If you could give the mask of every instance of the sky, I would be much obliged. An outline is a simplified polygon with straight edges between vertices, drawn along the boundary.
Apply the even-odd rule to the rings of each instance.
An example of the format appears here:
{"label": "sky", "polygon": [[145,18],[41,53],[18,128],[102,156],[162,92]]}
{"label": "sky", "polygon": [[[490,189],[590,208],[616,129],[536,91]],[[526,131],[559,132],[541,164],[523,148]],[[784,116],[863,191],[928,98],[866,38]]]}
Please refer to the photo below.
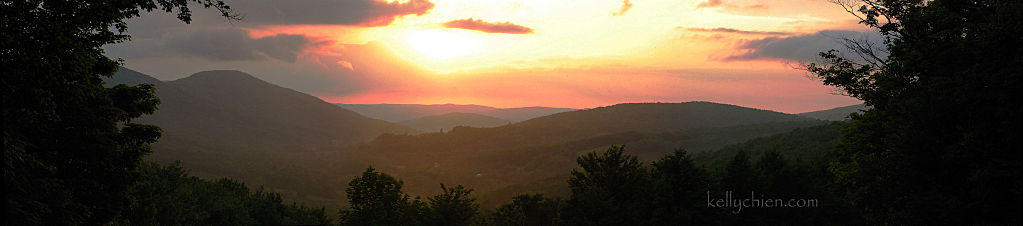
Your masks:
{"label": "sky", "polygon": [[552,107],[591,108],[629,102],[664,102],[709,101],[793,113],[820,110],[861,103],[816,80],[800,66],[816,60],[817,53],[831,49],[844,50],[839,38],[879,41],[879,35],[856,22],[856,18],[828,0],[492,0],[355,0],[325,1],[224,0],[243,20],[231,21],[219,16],[219,12],[193,5],[193,21],[186,25],[169,13],[151,12],[128,22],[131,41],[105,46],[108,56],[123,59],[127,67],[163,80],[175,80],[205,70],[239,70],[277,85],[314,95],[328,102],[356,104],[475,104],[499,107],[547,106]]}

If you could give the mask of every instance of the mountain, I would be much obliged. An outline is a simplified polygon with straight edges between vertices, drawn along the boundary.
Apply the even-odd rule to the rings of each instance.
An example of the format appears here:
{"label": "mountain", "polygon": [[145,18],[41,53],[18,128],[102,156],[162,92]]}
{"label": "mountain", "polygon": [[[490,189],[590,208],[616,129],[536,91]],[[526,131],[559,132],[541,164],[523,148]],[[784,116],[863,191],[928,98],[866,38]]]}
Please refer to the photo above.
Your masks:
{"label": "mountain", "polygon": [[[657,132],[670,131],[694,128],[709,128],[786,121],[814,121],[809,118],[777,112],[709,102],[686,102],[684,103],[629,103],[591,109],[559,113],[537,118],[514,124],[499,129],[495,128],[495,132],[502,133],[506,136],[525,136],[540,140],[553,140],[576,139],[597,135],[632,131],[641,132]],[[460,132],[456,128],[452,133]]]}
{"label": "mountain", "polygon": [[826,110],[807,112],[798,114],[798,115],[806,117],[824,120],[835,121],[844,121],[848,120],[848,115],[852,113],[857,112],[868,109],[870,109],[863,104],[854,105],[834,108]]}
{"label": "mountain", "polygon": [[463,113],[474,113],[498,109],[489,106],[473,105],[441,104],[428,105],[414,104],[345,104],[337,103],[337,105],[369,117],[392,122],[400,122],[428,116],[439,115],[458,112]]}
{"label": "mountain", "polygon": [[510,124],[511,121],[479,114],[469,113],[451,113],[439,115],[428,116],[406,121],[399,122],[399,124],[423,131],[449,131],[454,127],[458,126],[481,127],[492,127]]}
{"label": "mountain", "polygon": [[[407,133],[412,131],[406,127],[366,117],[325,102],[313,96],[265,82],[243,72],[222,70],[200,72],[178,80],[157,84],[157,95],[163,103],[154,115],[144,117],[139,121],[160,126],[164,129],[164,138],[160,143],[188,144],[194,148],[222,151],[309,151],[341,146],[369,140],[383,133]],[[113,77],[117,82],[119,77],[138,77],[142,74],[128,70],[124,70]],[[147,82],[155,80],[148,77]]]}
{"label": "mountain", "polygon": [[827,162],[834,158],[835,146],[839,139],[844,122],[830,122],[822,125],[795,129],[791,131],[753,139],[740,143],[728,145],[718,150],[699,153],[693,157],[696,163],[713,168],[723,167],[738,151],[746,151],[753,159],[757,159],[765,152],[771,150],[776,151],[789,159],[798,159],[803,162]]}
{"label": "mountain", "polygon": [[443,133],[429,133],[413,135],[383,135],[351,152],[363,158],[362,167],[370,166],[404,179],[406,188],[412,193],[427,194],[434,191],[437,183],[466,185],[478,191],[483,202],[495,200],[499,203],[507,201],[505,195],[523,192],[550,191],[564,185],[562,179],[576,166],[575,159],[579,154],[605,149],[611,145],[625,144],[630,153],[637,155],[644,161],[655,159],[677,148],[686,148],[694,153],[712,150],[754,138],[822,124],[824,121],[783,113],[708,102],[689,102],[685,103],[649,103],[621,104],[605,107],[559,113],[503,126],[488,128],[456,127]]}
{"label": "mountain", "polygon": [[106,86],[109,87],[120,84],[132,85],[136,85],[144,83],[152,84],[157,85],[162,85],[163,82],[155,78],[127,68],[120,67],[116,74],[109,78],[102,78]]}
{"label": "mountain", "polygon": [[523,121],[534,118],[562,112],[577,110],[568,108],[534,107],[512,108],[497,108],[488,106],[474,105],[440,104],[429,105],[415,104],[349,104],[337,103],[337,105],[369,117],[394,122],[400,122],[428,116],[440,115],[451,113],[472,113],[489,116],[516,122]]}
{"label": "mountain", "polygon": [[[575,160],[580,154],[605,149],[611,145],[625,144],[629,152],[647,162],[680,147],[695,153],[709,151],[755,138],[822,124],[819,120],[783,113],[708,102],[621,104],[605,107],[556,113],[520,122],[485,128],[458,126],[443,132],[419,133],[405,126],[366,117],[302,93],[273,85],[237,71],[207,71],[174,81],[164,82],[124,69],[111,80],[130,84],[142,82],[153,83],[163,103],[157,113],[137,120],[161,126],[165,134],[154,146],[154,152],[147,159],[165,163],[177,160],[195,175],[208,178],[230,177],[249,184],[262,185],[269,190],[281,193],[285,200],[338,209],[345,201],[344,190],[349,181],[369,166],[404,179],[406,191],[415,195],[437,194],[437,183],[465,185],[474,189],[486,207],[507,202],[510,196],[525,192],[543,192],[554,195],[566,194],[565,180],[576,166]],[[432,108],[488,111],[497,109],[470,105],[439,105]],[[459,119],[487,117],[477,114],[441,114],[433,119],[455,118]]]}
{"label": "mountain", "polygon": [[[404,134],[419,132],[404,126],[366,117],[303,93],[271,84],[239,71],[204,71],[175,81],[163,82],[144,74],[122,67],[113,77],[105,80],[109,85],[149,83],[154,85],[161,104],[155,114],[143,116],[135,121],[160,126],[163,131],[162,137],[153,146],[153,152],[146,159],[164,163],[179,161],[195,175],[208,178],[230,177],[252,184],[258,184],[282,193],[286,199],[320,205],[335,206],[342,204],[344,196],[337,197],[332,188],[347,183],[346,178],[305,166],[314,162],[321,163],[318,153],[346,150],[354,144],[368,141],[384,133]],[[336,161],[359,161],[355,158],[346,156],[323,164],[355,165]],[[336,186],[321,186],[336,181]],[[359,169],[344,169],[353,172]]]}
{"label": "mountain", "polygon": [[558,113],[578,110],[579,109],[563,108],[539,107],[523,107],[521,108],[510,108],[496,109],[480,112],[477,113],[480,114],[517,122],[523,121],[535,118],[554,114]]}

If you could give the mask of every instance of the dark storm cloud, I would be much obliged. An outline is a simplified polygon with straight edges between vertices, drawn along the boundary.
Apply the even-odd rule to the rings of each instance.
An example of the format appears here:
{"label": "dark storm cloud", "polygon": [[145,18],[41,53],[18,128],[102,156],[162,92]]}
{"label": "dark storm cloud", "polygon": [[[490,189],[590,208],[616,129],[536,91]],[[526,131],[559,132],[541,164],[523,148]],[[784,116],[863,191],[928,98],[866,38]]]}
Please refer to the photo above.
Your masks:
{"label": "dark storm cloud", "polygon": [[513,24],[509,22],[501,22],[497,23],[491,22],[487,22],[480,20],[470,18],[468,19],[455,20],[444,23],[443,26],[449,28],[455,28],[473,30],[490,33],[524,34],[534,33],[532,29],[524,26]]}
{"label": "dark storm cloud", "polygon": [[850,54],[854,54],[843,45],[843,39],[848,39],[871,42],[875,44],[879,44],[883,41],[883,37],[879,34],[875,32],[866,32],[846,31],[828,30],[811,34],[786,37],[768,37],[766,38],[742,41],[737,47],[742,53],[724,58],[725,61],[740,60],[774,59],[800,61],[808,61],[817,59],[818,53],[834,49],[838,50],[843,53]]}
{"label": "dark storm cloud", "polygon": [[422,15],[434,7],[433,3],[428,0],[411,0],[407,2],[388,2],[380,0],[313,0],[291,1],[257,0],[232,2],[233,9],[244,16],[243,22],[252,25],[296,25],[300,24],[331,25],[376,26],[385,26],[391,24],[396,18],[407,15]]}
{"label": "dark storm cloud", "polygon": [[165,52],[178,53],[185,56],[228,61],[277,59],[288,62],[295,62],[299,54],[311,45],[315,45],[308,37],[300,35],[277,35],[257,39],[249,38],[243,28],[256,28],[279,25],[333,25],[356,26],[387,26],[398,18],[409,15],[423,15],[435,6],[430,0],[412,0],[400,2],[390,2],[383,0],[312,0],[290,1],[264,0],[240,0],[227,2],[237,14],[243,15],[241,21],[229,21],[221,16],[216,10],[203,9],[193,11],[192,24],[186,24],[180,21],[171,14],[157,13],[129,20],[129,33],[133,38],[133,42],[103,46],[109,55],[134,59],[168,57]]}
{"label": "dark storm cloud", "polygon": [[787,32],[765,31],[752,31],[735,29],[731,28],[720,27],[714,28],[709,29],[705,28],[685,28],[689,31],[700,32],[723,33],[745,34],[748,35],[790,35],[793,33]]}
{"label": "dark storm cloud", "polygon": [[283,34],[255,39],[250,37],[245,31],[238,29],[218,29],[196,32],[169,39],[166,43],[167,48],[171,50],[189,57],[201,57],[211,59],[228,61],[245,60],[261,60],[268,57],[288,62],[296,62],[298,54],[313,44],[307,37],[299,35],[289,35]]}

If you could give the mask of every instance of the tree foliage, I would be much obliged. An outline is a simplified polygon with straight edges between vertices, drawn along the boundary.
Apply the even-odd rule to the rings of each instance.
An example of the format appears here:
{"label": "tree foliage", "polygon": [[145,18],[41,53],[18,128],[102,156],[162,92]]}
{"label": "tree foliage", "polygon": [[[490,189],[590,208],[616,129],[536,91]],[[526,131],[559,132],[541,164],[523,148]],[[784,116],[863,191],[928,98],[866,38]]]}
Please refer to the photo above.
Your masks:
{"label": "tree foliage", "polygon": [[375,172],[375,168],[369,167],[361,176],[353,179],[346,190],[349,201],[350,210],[341,210],[341,220],[342,224],[356,225],[400,225],[404,222],[408,222],[415,216],[414,205],[409,201],[410,197],[401,190],[403,182],[398,180],[391,176],[383,173]]}
{"label": "tree foliage", "polygon": [[403,182],[385,173],[376,172],[374,168],[368,167],[361,176],[354,178],[346,190],[351,208],[340,211],[341,225],[469,225],[473,223],[479,212],[479,206],[476,202],[475,197],[471,196],[472,189],[468,189],[460,185],[450,188],[441,184],[442,194],[427,198],[428,202],[424,202],[418,197],[412,199],[402,191]]}
{"label": "tree foliage", "polygon": [[676,149],[675,151],[652,163],[651,173],[653,178],[653,186],[654,190],[651,194],[655,196],[651,201],[652,215],[652,223],[656,225],[670,225],[685,222],[693,224],[709,224],[712,212],[703,202],[711,181],[707,172],[695,164],[692,157],[684,149]]}
{"label": "tree foliage", "polygon": [[213,181],[205,180],[190,175],[178,163],[163,166],[153,163],[142,164],[141,179],[131,187],[128,194],[132,201],[128,208],[121,212],[115,223],[125,225],[297,225],[325,225],[331,223],[323,208],[315,209],[294,204],[288,205],[284,204],[279,194],[261,189],[251,191],[242,183],[229,179],[221,179]]}
{"label": "tree foliage", "polygon": [[623,225],[644,222],[649,219],[649,212],[643,211],[648,202],[647,196],[651,183],[649,173],[635,157],[624,153],[624,146],[612,146],[606,151],[601,153],[591,152],[579,157],[577,161],[581,169],[574,170],[568,182],[572,193],[563,214],[570,224],[585,225]]}
{"label": "tree foliage", "polygon": [[874,28],[887,37],[883,47],[860,41],[848,42],[860,59],[847,59],[835,50],[821,53],[822,62],[807,65],[809,70],[826,84],[840,88],[845,94],[862,100],[873,109],[852,116],[852,121],[845,127],[840,144],[840,159],[830,167],[839,182],[847,187],[852,201],[873,224],[1020,224],[1021,179],[1020,126],[1020,74],[1023,70],[1022,43],[1018,36],[1023,28],[1023,2],[996,0],[967,1],[947,0],[865,0],[838,2],[861,20],[861,24]]}
{"label": "tree foliage", "polygon": [[546,198],[541,194],[525,194],[513,197],[512,203],[500,206],[493,214],[491,218],[492,225],[507,226],[525,226],[529,225],[542,226],[551,226],[560,224],[560,212],[564,205],[564,201],[559,199]]}
{"label": "tree foliage", "polygon": [[476,203],[476,199],[471,196],[472,189],[468,189],[461,185],[451,188],[449,188],[441,184],[442,194],[428,198],[431,217],[431,222],[435,225],[468,225],[472,224],[474,219],[479,213],[479,204]]}
{"label": "tree foliage", "polygon": [[[188,22],[191,14],[186,0],[73,1],[63,0],[29,0],[19,1],[3,0],[0,7],[3,16],[0,26],[0,60],[4,66],[2,79],[4,128],[3,133],[5,198],[5,222],[14,225],[37,224],[104,224],[112,220],[129,202],[124,194],[137,178],[142,156],[149,152],[149,145],[160,136],[160,128],[131,122],[133,118],[153,112],[159,103],[150,85],[104,87],[100,78],[112,76],[120,63],[103,55],[102,45],[127,41],[125,20],[140,16],[141,12],[157,10],[176,13],[179,19]],[[230,17],[229,7],[222,2],[211,0],[194,0],[201,5],[219,9]]]}

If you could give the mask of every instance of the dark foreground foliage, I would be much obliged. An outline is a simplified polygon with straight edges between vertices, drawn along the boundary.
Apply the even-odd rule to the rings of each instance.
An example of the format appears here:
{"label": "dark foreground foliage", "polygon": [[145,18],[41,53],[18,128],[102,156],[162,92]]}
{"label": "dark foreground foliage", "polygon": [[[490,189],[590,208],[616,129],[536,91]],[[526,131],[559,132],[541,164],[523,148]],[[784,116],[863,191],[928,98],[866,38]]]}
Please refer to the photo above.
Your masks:
{"label": "dark foreground foliage", "polygon": [[864,0],[863,3],[839,1],[864,24],[888,37],[883,44],[852,40],[848,42],[860,59],[847,59],[834,50],[821,54],[824,62],[807,65],[824,83],[841,89],[845,94],[863,100],[871,109],[852,115],[839,144],[839,158],[830,168],[850,196],[851,201],[872,224],[913,225],[975,225],[1023,223],[1022,213],[1021,140],[1021,75],[1023,71],[1023,39],[1018,38],[1023,29],[1023,1],[1009,0]]}
{"label": "dark foreground foliage", "polygon": [[349,187],[346,191],[351,208],[340,211],[341,225],[471,225],[479,213],[479,206],[471,195],[472,189],[467,189],[460,185],[455,187],[449,188],[441,184],[442,193],[429,198],[424,202],[419,196],[413,199],[402,191],[403,182],[387,174],[377,172],[370,166],[362,175],[352,180]]}
{"label": "dark foreground foliage", "polygon": [[153,163],[144,163],[141,169],[141,179],[129,189],[130,206],[116,219],[115,223],[125,225],[326,225],[331,223],[323,208],[315,209],[294,204],[288,205],[284,204],[279,194],[266,191],[262,188],[252,191],[243,183],[230,179],[206,180],[191,176],[177,164],[163,166]]}
{"label": "dark foreground foliage", "polygon": [[[857,225],[863,222],[844,199],[842,193],[834,187],[834,179],[819,159],[810,163],[788,159],[777,151],[768,151],[753,161],[745,151],[736,152],[727,164],[714,169],[717,173],[712,173],[696,164],[686,151],[679,149],[648,165],[639,162],[635,156],[625,154],[624,146],[614,146],[605,151],[588,153],[576,159],[580,166],[567,183],[573,193],[566,199],[545,197],[541,194],[525,194],[514,197],[512,201],[487,214],[480,215],[475,199],[471,197],[471,191],[458,186],[454,188],[442,187],[443,193],[423,201],[418,197],[413,199],[401,191],[403,182],[369,167],[360,177],[353,180],[347,192],[352,208],[340,211],[343,225],[677,225],[682,224],[715,225],[755,224],[762,225]],[[713,200],[725,198],[725,193],[732,193],[735,199],[747,199],[752,191],[761,199],[797,199],[814,200],[813,206],[755,206],[748,204],[743,208],[707,204]],[[838,129],[833,126],[820,126],[824,128]]]}
{"label": "dark foreground foliage", "polygon": [[220,9],[228,17],[230,9],[222,2],[215,0],[99,0],[85,1],[63,0],[5,0],[0,3],[0,48],[0,62],[2,66],[3,128],[5,223],[9,225],[53,225],[78,224],[99,225],[108,223],[130,203],[124,194],[139,177],[137,170],[144,155],[150,152],[150,145],[160,137],[160,128],[131,121],[143,114],[152,114],[160,102],[155,96],[152,85],[104,87],[101,78],[113,75],[121,62],[104,56],[102,45],[128,41],[126,20],[154,10],[177,13],[177,19],[190,22],[189,3]]}

